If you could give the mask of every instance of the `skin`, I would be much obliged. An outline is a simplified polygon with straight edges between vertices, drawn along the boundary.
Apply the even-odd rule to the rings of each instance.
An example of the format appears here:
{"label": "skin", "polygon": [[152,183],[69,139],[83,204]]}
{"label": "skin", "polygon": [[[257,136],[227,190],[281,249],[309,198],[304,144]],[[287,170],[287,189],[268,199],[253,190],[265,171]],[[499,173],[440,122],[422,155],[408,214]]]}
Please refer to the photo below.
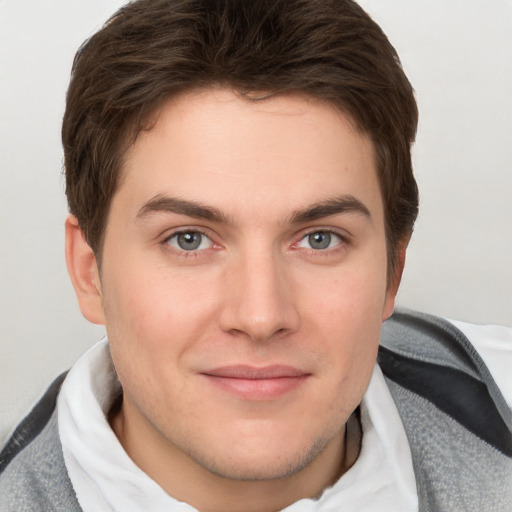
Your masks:
{"label": "skin", "polygon": [[[330,105],[299,95],[285,95],[250,103],[226,89],[211,89],[175,97],[161,108],[152,129],[142,133],[126,155],[120,186],[113,198],[106,228],[101,273],[74,217],[70,216],[66,224],[68,265],[83,314],[92,322],[106,324],[113,360],[124,390],[122,406],[112,417],[112,428],[131,458],[169,494],[202,510],[278,510],[301,498],[317,496],[353,463],[358,454],[345,454],[345,424],[363,397],[375,364],[381,324],[392,312],[401,270],[388,283],[383,209],[371,140],[355,129],[348,118]],[[209,375],[213,369],[242,364],[257,369],[275,365],[291,366],[302,375],[282,391],[282,381],[270,380],[260,383],[227,380]],[[179,245],[186,237],[199,236],[200,247],[187,251]],[[326,248],[319,248],[312,234],[331,238]]]}

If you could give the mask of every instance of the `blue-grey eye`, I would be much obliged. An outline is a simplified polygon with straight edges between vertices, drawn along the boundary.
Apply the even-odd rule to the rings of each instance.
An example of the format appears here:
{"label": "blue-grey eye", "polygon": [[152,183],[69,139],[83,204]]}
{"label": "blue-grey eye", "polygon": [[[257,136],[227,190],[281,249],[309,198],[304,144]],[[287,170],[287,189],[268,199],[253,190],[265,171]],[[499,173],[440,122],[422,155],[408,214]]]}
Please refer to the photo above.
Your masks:
{"label": "blue-grey eye", "polygon": [[316,231],[305,236],[299,243],[299,247],[303,247],[316,250],[323,250],[331,248],[337,245],[342,242],[342,238],[338,235],[330,231]]}
{"label": "blue-grey eye", "polygon": [[177,249],[184,251],[189,251],[202,250],[211,247],[212,243],[208,237],[202,233],[197,231],[185,231],[176,233],[167,240],[169,244]]}

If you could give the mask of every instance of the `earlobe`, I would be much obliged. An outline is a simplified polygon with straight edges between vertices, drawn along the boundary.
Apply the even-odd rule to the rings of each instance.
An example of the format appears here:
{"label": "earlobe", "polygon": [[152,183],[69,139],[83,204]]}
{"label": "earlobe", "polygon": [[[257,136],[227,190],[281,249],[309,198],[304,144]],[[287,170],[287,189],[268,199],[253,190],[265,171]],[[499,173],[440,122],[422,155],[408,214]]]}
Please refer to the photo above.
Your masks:
{"label": "earlobe", "polygon": [[392,314],[394,310],[395,300],[399,287],[404,269],[407,249],[410,238],[406,237],[400,242],[398,247],[397,262],[393,274],[388,280],[385,303],[383,311],[383,321],[387,320]]}
{"label": "earlobe", "polygon": [[75,216],[69,214],[65,224],[65,230],[66,242],[65,247],[67,268],[76,294],[81,311],[84,317],[91,322],[97,324],[105,324],[101,292],[101,286],[96,258],[91,248],[87,242]]}

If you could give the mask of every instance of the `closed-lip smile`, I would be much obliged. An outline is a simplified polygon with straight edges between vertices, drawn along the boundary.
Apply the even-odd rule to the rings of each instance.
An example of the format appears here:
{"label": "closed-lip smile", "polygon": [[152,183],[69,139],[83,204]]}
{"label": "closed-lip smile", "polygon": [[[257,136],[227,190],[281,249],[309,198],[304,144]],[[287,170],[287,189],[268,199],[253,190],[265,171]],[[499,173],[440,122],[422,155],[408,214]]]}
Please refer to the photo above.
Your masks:
{"label": "closed-lip smile", "polygon": [[262,401],[272,401],[299,388],[311,374],[303,370],[288,365],[272,365],[261,367],[249,365],[231,365],[216,368],[202,372],[201,375],[207,378],[210,383],[223,391],[247,400]]}

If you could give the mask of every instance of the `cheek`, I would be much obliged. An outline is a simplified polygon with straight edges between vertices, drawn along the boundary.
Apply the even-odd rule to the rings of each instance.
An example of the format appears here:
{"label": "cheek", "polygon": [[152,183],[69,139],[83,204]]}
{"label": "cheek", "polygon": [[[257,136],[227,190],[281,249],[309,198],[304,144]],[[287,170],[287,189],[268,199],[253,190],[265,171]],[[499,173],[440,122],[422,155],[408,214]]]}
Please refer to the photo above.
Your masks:
{"label": "cheek", "polygon": [[179,377],[186,369],[197,352],[205,343],[205,339],[212,338],[216,323],[217,312],[215,275],[211,273],[200,276],[184,271],[177,272],[157,266],[141,265],[131,265],[139,271],[127,272],[121,268],[109,274],[109,280],[105,285],[105,314],[107,322],[107,331],[113,360],[120,379],[123,385],[154,389],[162,383],[167,383],[169,388],[174,389],[181,384]]}
{"label": "cheek", "polygon": [[[112,277],[105,291],[105,314],[107,321],[107,331],[113,362],[126,396],[132,397],[139,405],[144,404],[154,421],[158,421],[157,415],[159,410],[167,410],[169,406],[168,400],[181,394],[180,388],[183,384],[181,372],[182,361],[195,345],[200,334],[201,325],[198,311],[206,312],[207,306],[194,301],[186,290],[171,279],[161,275],[157,279],[146,273],[139,276],[131,274],[130,279],[123,279],[121,274]],[[154,392],[158,389],[174,390],[169,396]]]}
{"label": "cheek", "polygon": [[321,291],[304,300],[302,309],[309,328],[308,339],[322,339],[317,348],[323,352],[323,356],[328,363],[328,376],[334,396],[331,398],[343,407],[355,408],[359,402],[367,387],[376,361],[382,323],[382,313],[386,297],[386,283],[385,264],[381,264],[374,264],[342,271],[335,279],[325,280]]}
{"label": "cheek", "polygon": [[375,332],[376,328],[380,330],[383,309],[386,301],[386,266],[385,259],[372,259],[368,258],[340,268],[334,272],[330,269],[307,273],[305,282],[303,274],[301,281],[300,290],[296,288],[296,293],[301,296],[302,310],[305,315],[311,314],[318,317],[324,325],[332,330],[350,333],[349,339],[354,338],[359,338],[358,333],[363,334],[367,331]]}
{"label": "cheek", "polygon": [[136,268],[143,270],[129,274],[127,279],[122,272],[114,275],[107,287],[105,295],[107,324],[113,325],[116,331],[123,331],[127,342],[143,344],[158,344],[167,340],[179,338],[180,331],[184,329],[191,331],[200,323],[200,319],[208,315],[212,308],[211,286],[200,287],[201,280],[191,274],[170,272],[166,269],[144,270],[147,266],[142,264]]}

